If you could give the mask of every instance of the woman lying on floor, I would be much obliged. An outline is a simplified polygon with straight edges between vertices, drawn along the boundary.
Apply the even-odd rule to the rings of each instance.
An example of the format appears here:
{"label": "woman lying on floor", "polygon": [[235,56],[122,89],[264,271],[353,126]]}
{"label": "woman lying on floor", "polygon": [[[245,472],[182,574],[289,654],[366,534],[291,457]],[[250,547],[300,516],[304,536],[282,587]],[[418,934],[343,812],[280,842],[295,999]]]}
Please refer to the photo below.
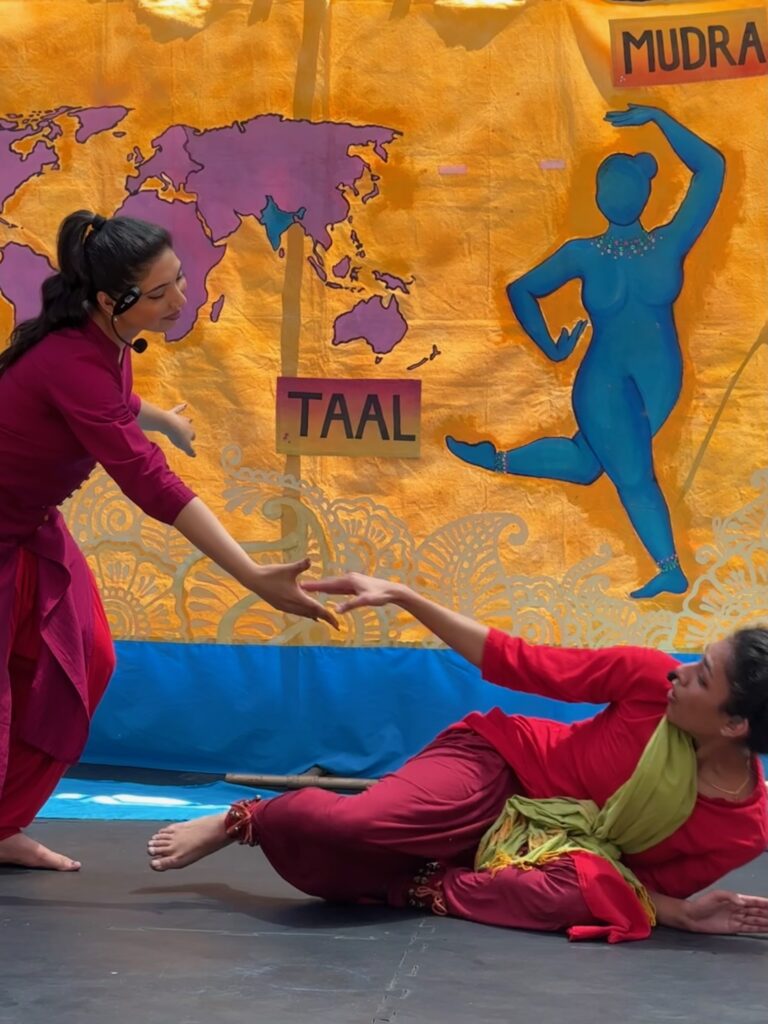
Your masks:
{"label": "woman lying on floor", "polygon": [[647,938],[656,923],[696,932],[749,933],[768,931],[768,899],[721,890],[693,896],[765,851],[768,840],[766,789],[758,754],[768,752],[768,628],[745,629],[710,645],[697,664],[681,664],[658,650],[628,647],[593,650],[534,646],[437,605],[404,586],[356,574],[304,585],[306,590],[349,596],[339,611],[396,603],[483,672],[489,683],[565,701],[608,705],[592,718],[572,724],[505,714],[498,707],[485,714],[475,712],[446,730],[404,766],[358,796],[342,796],[313,788],[266,800],[240,801],[226,813],[160,829],[148,842],[151,865],[157,871],[183,867],[234,842],[259,846],[281,877],[308,894],[337,902],[417,907],[498,926],[566,932],[571,939],[605,938],[610,942]]}

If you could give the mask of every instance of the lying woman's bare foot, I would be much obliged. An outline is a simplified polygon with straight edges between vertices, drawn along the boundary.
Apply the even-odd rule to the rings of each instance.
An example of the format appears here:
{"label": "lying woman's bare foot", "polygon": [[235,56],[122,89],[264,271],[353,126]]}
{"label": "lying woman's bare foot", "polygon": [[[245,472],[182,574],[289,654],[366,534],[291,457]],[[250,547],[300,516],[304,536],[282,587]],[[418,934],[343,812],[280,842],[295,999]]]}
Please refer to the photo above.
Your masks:
{"label": "lying woman's bare foot", "polygon": [[150,866],[155,870],[160,871],[183,868],[233,843],[233,839],[226,834],[225,827],[226,814],[222,813],[171,825],[161,829],[150,838],[147,849],[150,857]]}
{"label": "lying woman's bare foot", "polygon": [[78,871],[81,866],[79,862],[53,851],[22,833],[18,833],[0,841],[0,864],[10,864],[24,867],[60,871]]}

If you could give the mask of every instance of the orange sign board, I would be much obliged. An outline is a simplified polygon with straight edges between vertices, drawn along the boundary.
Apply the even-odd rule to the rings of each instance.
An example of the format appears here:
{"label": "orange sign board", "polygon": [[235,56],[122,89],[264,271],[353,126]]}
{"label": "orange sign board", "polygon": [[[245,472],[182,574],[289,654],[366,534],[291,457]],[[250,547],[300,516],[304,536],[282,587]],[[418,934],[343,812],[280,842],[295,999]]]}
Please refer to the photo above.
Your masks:
{"label": "orange sign board", "polygon": [[763,75],[768,74],[768,19],[765,9],[747,9],[743,10],[659,17],[642,17],[610,21],[613,84],[619,87],[639,87]]}

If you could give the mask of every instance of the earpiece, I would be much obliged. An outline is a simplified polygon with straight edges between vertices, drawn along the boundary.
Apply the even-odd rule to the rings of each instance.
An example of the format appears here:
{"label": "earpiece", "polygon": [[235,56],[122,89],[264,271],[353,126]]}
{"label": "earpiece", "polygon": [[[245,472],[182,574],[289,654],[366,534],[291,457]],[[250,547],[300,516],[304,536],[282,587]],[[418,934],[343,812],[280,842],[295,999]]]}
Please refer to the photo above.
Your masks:
{"label": "earpiece", "polygon": [[113,317],[120,316],[133,306],[141,297],[141,290],[136,286],[132,286],[116,301],[112,314]]}
{"label": "earpiece", "polygon": [[112,328],[117,336],[121,341],[135,352],[139,354],[145,351],[148,346],[148,342],[142,338],[138,338],[131,342],[121,336],[115,324],[115,319],[128,310],[140,299],[142,294],[138,286],[132,286],[117,300],[113,309],[111,316]]}

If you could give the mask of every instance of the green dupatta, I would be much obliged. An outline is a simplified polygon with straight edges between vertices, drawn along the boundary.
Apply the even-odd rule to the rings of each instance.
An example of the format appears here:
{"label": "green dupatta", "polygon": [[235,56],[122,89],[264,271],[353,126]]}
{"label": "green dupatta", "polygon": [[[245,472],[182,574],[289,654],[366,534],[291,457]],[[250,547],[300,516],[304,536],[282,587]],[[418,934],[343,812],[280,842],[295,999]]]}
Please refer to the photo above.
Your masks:
{"label": "green dupatta", "polygon": [[697,763],[692,738],[670,723],[664,716],[644,750],[632,775],[600,808],[592,801],[567,798],[536,799],[514,796],[508,799],[499,817],[481,840],[475,859],[476,870],[496,871],[508,866],[530,869],[572,852],[587,851],[607,859],[633,888],[648,914],[651,925],[655,924],[655,910],[646,889],[622,861],[622,855],[640,852],[658,844],[679,828],[692,813],[697,794]]}

